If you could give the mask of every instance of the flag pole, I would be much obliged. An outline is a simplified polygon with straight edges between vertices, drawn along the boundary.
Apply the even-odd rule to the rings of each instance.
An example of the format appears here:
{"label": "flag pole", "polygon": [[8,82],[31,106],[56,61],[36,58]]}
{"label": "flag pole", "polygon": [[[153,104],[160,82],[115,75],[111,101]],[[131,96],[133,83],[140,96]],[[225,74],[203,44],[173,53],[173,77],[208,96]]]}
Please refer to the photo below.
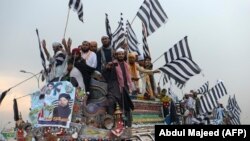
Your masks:
{"label": "flag pole", "polygon": [[38,39],[39,46],[40,54],[40,55],[42,59],[42,64],[44,68],[45,73],[47,76],[48,71],[47,73],[46,64],[46,63],[43,52],[42,53],[41,44],[39,33],[37,28],[36,30],[36,32]]}
{"label": "flag pole", "polygon": [[159,60],[164,54],[164,52],[162,55],[158,57],[155,61],[152,62],[152,64]]}
{"label": "flag pole", "polygon": [[132,21],[130,25],[132,25],[132,24],[137,16],[136,14]]}
{"label": "flag pole", "polygon": [[66,24],[64,32],[63,38],[65,38],[66,31],[68,23],[69,18],[70,8],[68,8],[68,12],[67,17]]}
{"label": "flag pole", "polygon": [[[152,62],[152,64],[159,60],[164,54],[164,52],[162,55],[158,57],[155,61]],[[139,78],[141,78],[145,77],[145,75],[144,75]]]}

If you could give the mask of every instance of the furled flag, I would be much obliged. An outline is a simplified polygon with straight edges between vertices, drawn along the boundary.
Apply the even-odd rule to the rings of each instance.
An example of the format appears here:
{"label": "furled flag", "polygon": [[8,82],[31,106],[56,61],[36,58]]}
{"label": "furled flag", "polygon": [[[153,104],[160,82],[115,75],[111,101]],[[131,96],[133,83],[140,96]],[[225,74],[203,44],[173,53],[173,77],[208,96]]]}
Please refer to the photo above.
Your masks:
{"label": "furled flag", "polygon": [[42,60],[42,67],[43,65],[45,75],[49,74],[48,73],[48,72],[46,68],[46,62],[43,52],[42,52],[40,39],[38,29],[36,29],[36,31],[38,39],[39,46],[40,56]]}
{"label": "furled flag", "polygon": [[137,15],[142,21],[146,27],[147,31],[147,36],[151,35],[154,32],[164,24],[166,23],[168,18],[166,14],[160,4],[158,0],[144,0],[144,1],[139,10],[137,13]]}
{"label": "furled flag", "polygon": [[142,35],[143,47],[143,54],[144,58],[148,57],[152,58],[151,57],[148,45],[147,40],[147,32],[144,24],[143,23],[142,21],[142,33],[143,37]]}
{"label": "furled flag", "polygon": [[108,15],[109,14],[105,13],[106,17],[105,21],[106,33],[108,36],[111,41],[112,39],[112,35],[111,28],[109,22]]}
{"label": "furled flag", "polygon": [[19,114],[17,101],[15,98],[13,101],[13,105],[14,117],[14,121],[18,121],[19,120],[19,116],[18,112]]}
{"label": "furled flag", "polygon": [[230,97],[232,96],[229,96],[227,108],[228,111],[230,116],[230,121],[232,125],[238,125],[242,124],[240,122],[240,117],[241,109],[240,109],[238,104],[235,98],[235,94],[233,98]]}
{"label": "furled flag", "polygon": [[79,20],[83,22],[83,3],[82,5],[81,0],[70,0],[68,5],[70,9],[71,8],[73,7],[73,10],[77,12]]}
{"label": "furled flag", "polygon": [[[118,27],[114,33],[112,35],[112,45],[114,50],[115,48],[115,50],[119,47],[125,43],[125,38],[126,40],[125,33],[123,25],[123,18],[121,17]],[[122,17],[122,14],[121,15]]]}
{"label": "furled flag", "polygon": [[159,68],[163,73],[167,74],[170,78],[174,79],[177,85],[177,87],[182,88],[187,81],[193,76],[200,73],[201,71],[201,70],[197,64],[193,61],[188,58],[184,57],[178,59],[171,61],[173,62],[168,63],[162,67],[160,68]]}
{"label": "furled flag", "polygon": [[233,106],[234,104],[236,108],[241,112],[241,110],[236,100],[235,94],[234,97],[232,99]]}
{"label": "furled flag", "polygon": [[192,58],[188,43],[187,36],[184,37],[184,38],[177,43],[171,48],[166,52],[164,54],[166,62],[167,63],[168,63],[174,60],[179,58],[184,57],[188,58],[192,60]]}
{"label": "furled flag", "polygon": [[203,94],[208,93],[209,87],[209,82],[208,81],[202,85],[197,91],[198,94]]}
{"label": "furled flag", "polygon": [[168,80],[167,76],[164,72],[163,77],[163,86],[165,86],[167,84]]}
{"label": "furled flag", "polygon": [[8,90],[7,90],[3,92],[2,93],[0,96],[0,106],[2,102],[6,95],[10,90],[9,88]]}
{"label": "furled flag", "polygon": [[126,24],[127,33],[127,37],[128,45],[130,52],[137,52],[138,56],[139,55],[141,54],[139,50],[138,45],[139,44],[135,33],[132,28],[128,20]]}

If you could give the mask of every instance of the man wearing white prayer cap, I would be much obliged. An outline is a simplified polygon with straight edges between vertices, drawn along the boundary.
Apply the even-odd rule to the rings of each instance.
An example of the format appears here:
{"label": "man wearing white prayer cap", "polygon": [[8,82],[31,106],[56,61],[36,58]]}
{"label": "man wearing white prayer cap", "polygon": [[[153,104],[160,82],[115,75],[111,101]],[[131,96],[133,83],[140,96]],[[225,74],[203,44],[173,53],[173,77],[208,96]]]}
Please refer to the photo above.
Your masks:
{"label": "man wearing white prayer cap", "polygon": [[47,81],[56,81],[54,80],[58,79],[64,75],[64,71],[66,70],[65,64],[66,66],[66,62],[65,60],[66,56],[63,52],[62,44],[58,42],[54,42],[52,45],[53,51],[54,51],[54,55],[52,57],[49,53],[46,47],[46,42],[44,39],[42,42],[42,46],[46,55],[47,59],[48,60],[50,64],[49,75],[47,79]]}
{"label": "man wearing white prayer cap", "polygon": [[57,47],[62,47],[61,43],[57,42],[53,42],[52,46],[54,47],[52,48]]}
{"label": "man wearing white prayer cap", "polygon": [[121,52],[123,52],[123,54],[125,50],[122,48],[118,48],[116,51],[116,53]]}
{"label": "man wearing white prayer cap", "polygon": [[131,112],[134,108],[133,102],[131,100],[129,95],[132,91],[133,84],[132,83],[131,76],[127,62],[125,60],[125,50],[121,48],[118,48],[115,52],[115,54],[116,60],[112,61],[114,62],[107,64],[110,66],[106,66],[106,68],[103,73],[103,75],[106,80],[108,84],[108,94],[107,96],[109,101],[109,105],[107,108],[107,113],[111,115],[113,115],[116,108],[116,104],[119,104],[120,109],[123,109],[123,113],[125,116],[123,120],[125,121],[125,126],[131,127],[132,125],[132,116]]}
{"label": "man wearing white prayer cap", "polygon": [[138,56],[138,61],[144,61],[144,57],[145,56],[142,55]]}

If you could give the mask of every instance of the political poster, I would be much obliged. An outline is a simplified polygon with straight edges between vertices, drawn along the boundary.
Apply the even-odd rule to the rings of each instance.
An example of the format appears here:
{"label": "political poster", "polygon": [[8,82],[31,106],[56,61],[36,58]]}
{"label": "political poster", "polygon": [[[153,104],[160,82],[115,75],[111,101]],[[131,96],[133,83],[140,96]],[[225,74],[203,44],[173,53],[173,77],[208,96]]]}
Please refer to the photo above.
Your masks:
{"label": "political poster", "polygon": [[33,125],[37,127],[48,126],[53,126],[60,127],[69,128],[69,127],[71,120],[73,108],[75,97],[75,89],[71,83],[67,81],[61,81],[59,82],[52,82],[47,84],[42,88],[40,92],[36,92],[32,95],[31,100],[31,105],[30,118]]}

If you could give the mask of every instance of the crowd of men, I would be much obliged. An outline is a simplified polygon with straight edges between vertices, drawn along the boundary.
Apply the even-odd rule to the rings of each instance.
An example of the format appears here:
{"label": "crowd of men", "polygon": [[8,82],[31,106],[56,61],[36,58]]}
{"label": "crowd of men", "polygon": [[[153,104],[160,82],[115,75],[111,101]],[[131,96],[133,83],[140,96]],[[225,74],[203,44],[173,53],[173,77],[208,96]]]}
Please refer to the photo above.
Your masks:
{"label": "crowd of men", "polygon": [[67,41],[63,38],[62,43],[56,42],[53,43],[52,46],[54,52],[53,56],[49,54],[46,44],[45,40],[42,41],[42,46],[47,58],[49,62],[49,67],[46,75],[44,72],[44,76],[47,82],[50,82],[66,80],[70,81],[74,86],[83,89],[87,92],[90,92],[91,79],[94,78],[99,81],[106,82],[108,87],[108,91],[107,98],[108,96],[109,105],[107,108],[107,114],[113,115],[117,103],[121,107],[119,108],[123,109],[124,114],[127,119],[125,123],[126,126],[131,127],[132,123],[130,122],[132,121],[131,112],[134,108],[133,102],[131,100],[130,95],[137,95],[142,94],[149,99],[153,98],[157,96],[157,92],[154,79],[153,74],[161,71],[157,70],[152,70],[153,68],[150,57],[143,58],[135,52],[129,52],[127,44],[125,43],[121,46],[117,47],[117,49],[112,49],[111,42],[108,36],[104,36],[101,38],[102,46],[98,48],[97,42],[93,41],[83,41],[78,47],[71,49],[72,41],[70,38]]}
{"label": "crowd of men", "polygon": [[[201,125],[221,125],[230,124],[230,116],[228,112],[221,103],[217,103],[218,106],[215,108],[210,112],[202,112],[201,102],[199,97],[196,91],[192,90],[190,92],[185,94],[181,100],[175,99],[172,95],[168,98],[169,99],[165,98],[165,102],[166,101],[170,103],[165,106],[163,106],[164,110],[165,123],[169,125],[172,124],[185,124],[194,125],[192,124]],[[164,89],[163,88],[164,94],[168,91]],[[165,94],[165,97],[169,96]]]}
{"label": "crowd of men", "polygon": [[[78,47],[71,49],[72,41],[69,37],[67,41],[63,38],[62,43],[54,42],[52,46],[54,53],[52,57],[47,49],[45,40],[42,41],[42,46],[49,63],[48,73],[44,75],[46,78],[47,82],[66,80],[70,81],[74,86],[82,89],[89,93],[90,91],[91,78],[107,83],[107,94],[108,102],[107,113],[113,115],[117,103],[123,111],[126,118],[125,126],[132,127],[132,117],[131,112],[134,108],[134,106],[130,96],[143,95],[143,99],[150,99],[159,98],[163,103],[164,115],[168,123],[166,124],[223,124],[227,122],[225,117],[227,115],[225,110],[221,104],[214,110],[214,113],[209,113],[203,114],[201,111],[201,107],[199,99],[196,92],[191,90],[189,94],[185,94],[181,101],[176,100],[176,98],[168,98],[167,90],[165,89],[161,92],[155,83],[154,77],[154,73],[159,73],[159,70],[153,70],[153,66],[151,62],[151,58],[149,56],[143,57],[139,56],[136,52],[129,52],[128,47],[126,43],[116,49],[112,48],[111,42],[108,36],[104,36],[101,38],[102,46],[99,48],[96,41],[83,41]],[[170,109],[171,106],[176,108],[179,102],[180,109]],[[212,123],[211,123],[211,119],[215,119]],[[177,117],[182,117],[182,121],[181,119]],[[168,103],[166,107],[166,103]]]}

